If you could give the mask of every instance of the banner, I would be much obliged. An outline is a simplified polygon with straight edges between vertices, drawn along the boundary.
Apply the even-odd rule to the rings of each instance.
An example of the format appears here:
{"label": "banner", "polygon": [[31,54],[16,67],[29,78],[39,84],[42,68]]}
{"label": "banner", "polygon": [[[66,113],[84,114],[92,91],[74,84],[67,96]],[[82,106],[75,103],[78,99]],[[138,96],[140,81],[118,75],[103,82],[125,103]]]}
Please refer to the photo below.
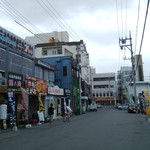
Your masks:
{"label": "banner", "polygon": [[21,106],[22,104],[21,110],[23,110],[28,111],[27,106],[28,99],[28,95],[25,89],[23,88],[21,88],[22,100]]}
{"label": "banner", "polygon": [[16,117],[15,104],[15,96],[13,91],[8,91],[7,94],[8,98],[8,102],[10,106],[10,123],[11,125],[15,125],[16,121]]}
{"label": "banner", "polygon": [[45,110],[41,97],[41,95],[38,96],[39,104],[39,110],[40,112],[44,112]]}

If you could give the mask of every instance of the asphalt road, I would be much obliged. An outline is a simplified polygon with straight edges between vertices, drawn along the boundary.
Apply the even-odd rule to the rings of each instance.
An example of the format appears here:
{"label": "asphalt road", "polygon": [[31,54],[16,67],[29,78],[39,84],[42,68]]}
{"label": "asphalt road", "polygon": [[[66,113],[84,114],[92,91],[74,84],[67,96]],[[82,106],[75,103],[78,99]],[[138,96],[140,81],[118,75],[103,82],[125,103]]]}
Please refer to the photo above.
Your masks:
{"label": "asphalt road", "polygon": [[25,129],[20,129],[17,131],[0,131],[0,150],[150,150],[150,124],[146,120],[144,115],[140,114],[128,114],[125,110],[121,110],[106,108],[108,109],[100,109],[96,112],[89,112],[85,114],[78,116],[74,116],[71,118],[71,122],[67,122],[65,123],[61,120],[56,120],[51,126],[47,123],[39,126],[35,126],[31,128]]}

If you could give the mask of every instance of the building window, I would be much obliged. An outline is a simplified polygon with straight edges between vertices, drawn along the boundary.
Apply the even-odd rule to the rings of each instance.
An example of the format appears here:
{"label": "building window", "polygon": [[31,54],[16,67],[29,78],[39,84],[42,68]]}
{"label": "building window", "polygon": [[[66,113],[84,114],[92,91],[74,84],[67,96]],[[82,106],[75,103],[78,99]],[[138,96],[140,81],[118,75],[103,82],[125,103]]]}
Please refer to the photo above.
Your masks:
{"label": "building window", "polygon": [[114,88],[114,85],[110,85],[110,88]]}
{"label": "building window", "polygon": [[57,50],[57,54],[62,54],[62,49],[58,49],[60,50]]}
{"label": "building window", "polygon": [[63,76],[67,76],[67,66],[63,66]]}
{"label": "building window", "polygon": [[42,55],[47,55],[47,50],[45,49],[42,50]]}
{"label": "building window", "polygon": [[52,55],[56,55],[57,53],[57,51],[56,50],[52,50]]}

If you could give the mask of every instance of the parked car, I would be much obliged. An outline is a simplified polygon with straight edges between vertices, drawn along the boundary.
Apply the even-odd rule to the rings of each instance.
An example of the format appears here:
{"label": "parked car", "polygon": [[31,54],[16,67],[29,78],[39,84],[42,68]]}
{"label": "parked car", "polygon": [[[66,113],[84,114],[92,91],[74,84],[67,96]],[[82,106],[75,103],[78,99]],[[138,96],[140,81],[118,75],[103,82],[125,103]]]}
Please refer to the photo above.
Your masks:
{"label": "parked car", "polygon": [[89,110],[92,111],[97,111],[97,107],[96,103],[91,103],[89,106]]}
{"label": "parked car", "polygon": [[118,107],[122,104],[118,103],[116,105],[116,109],[118,109]]}
{"label": "parked car", "polygon": [[102,108],[102,105],[101,104],[97,104],[97,108]]}
{"label": "parked car", "polygon": [[120,106],[119,104],[118,109],[123,110],[128,110],[128,108],[129,104],[127,103],[121,105]]}
{"label": "parked car", "polygon": [[128,111],[128,113],[136,113],[136,108],[135,104],[129,104]]}

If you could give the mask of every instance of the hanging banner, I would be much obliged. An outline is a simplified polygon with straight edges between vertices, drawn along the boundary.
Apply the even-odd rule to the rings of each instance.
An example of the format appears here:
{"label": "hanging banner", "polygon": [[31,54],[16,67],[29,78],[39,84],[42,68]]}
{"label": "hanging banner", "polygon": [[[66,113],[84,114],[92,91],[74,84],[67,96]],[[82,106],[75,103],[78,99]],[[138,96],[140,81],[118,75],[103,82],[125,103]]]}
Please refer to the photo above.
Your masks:
{"label": "hanging banner", "polygon": [[13,91],[9,91],[7,92],[8,100],[8,104],[9,102],[11,112],[10,113],[10,123],[11,125],[15,125],[16,121],[16,117],[15,104],[15,96]]}
{"label": "hanging banner", "polygon": [[38,96],[39,104],[39,111],[41,112],[45,111],[45,110],[41,97],[41,95]]}
{"label": "hanging banner", "polygon": [[22,104],[21,110],[23,110],[28,111],[27,106],[28,95],[25,89],[23,88],[21,88],[22,101],[21,106]]}

